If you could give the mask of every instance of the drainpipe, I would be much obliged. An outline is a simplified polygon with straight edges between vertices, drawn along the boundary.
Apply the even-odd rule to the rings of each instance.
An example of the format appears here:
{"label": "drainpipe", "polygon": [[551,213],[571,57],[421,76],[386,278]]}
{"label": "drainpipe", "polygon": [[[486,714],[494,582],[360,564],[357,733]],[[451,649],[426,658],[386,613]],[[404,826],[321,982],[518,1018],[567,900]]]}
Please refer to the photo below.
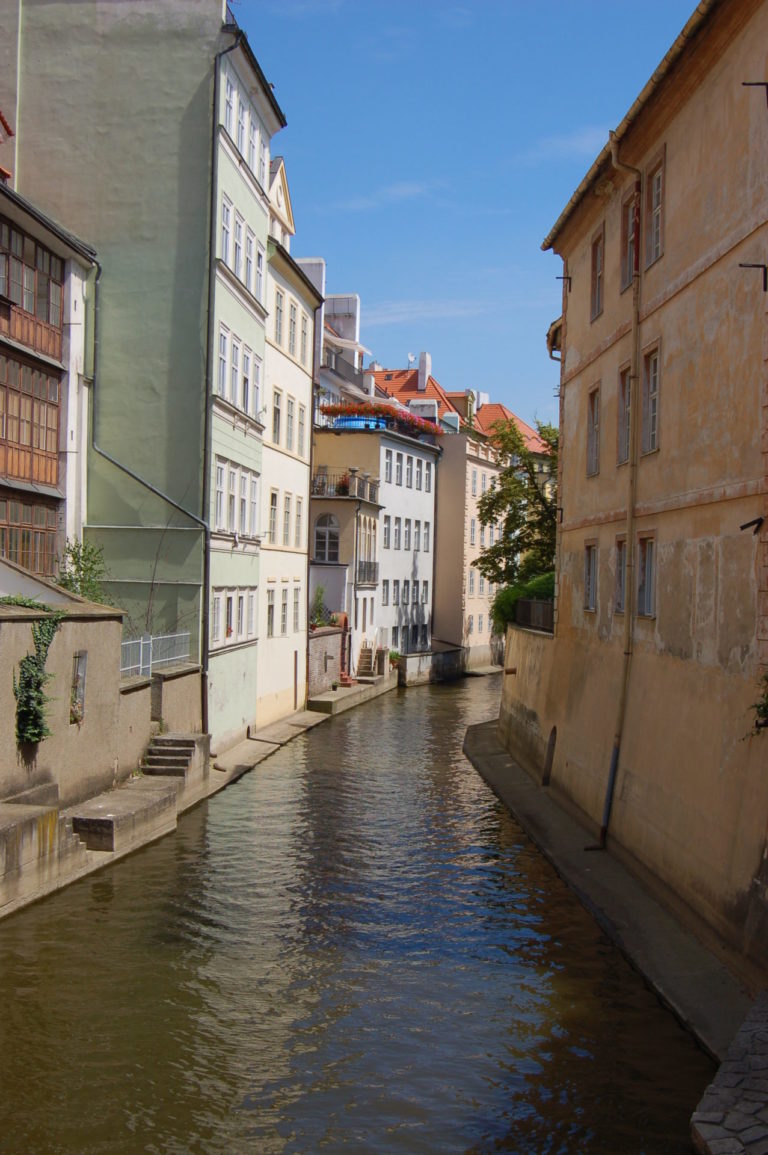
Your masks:
{"label": "drainpipe", "polygon": [[640,362],[640,227],[641,205],[641,170],[619,160],[618,141],[613,130],[609,135],[612,163],[616,170],[628,173],[635,177],[635,206],[633,227],[634,235],[632,306],[632,335],[630,377],[629,454],[627,484],[626,538],[625,553],[625,583],[622,673],[615,731],[598,845],[587,849],[605,849],[618,768],[628,693],[634,635],[635,561],[634,530],[635,516],[640,390],[639,372]]}
{"label": "drainpipe", "polygon": [[[353,580],[352,587],[353,593],[352,598],[353,602],[352,611],[356,643],[358,639],[357,591],[358,585],[357,581],[359,546],[359,516],[361,509],[361,503],[359,498],[356,503],[355,516],[353,555]],[[350,655],[350,666],[349,673],[352,674],[351,663],[351,653]]]}
{"label": "drainpipe", "polygon": [[305,704],[309,693],[310,671],[309,636],[309,596],[312,541],[311,501],[314,458],[314,432],[315,428],[314,417],[318,384],[317,379],[317,331],[318,319],[323,307],[322,303],[314,309],[313,318],[312,377],[311,386],[309,421],[309,482],[307,496],[307,522],[308,544],[306,559],[306,582],[305,589],[306,603],[305,626],[306,639],[305,654]]}

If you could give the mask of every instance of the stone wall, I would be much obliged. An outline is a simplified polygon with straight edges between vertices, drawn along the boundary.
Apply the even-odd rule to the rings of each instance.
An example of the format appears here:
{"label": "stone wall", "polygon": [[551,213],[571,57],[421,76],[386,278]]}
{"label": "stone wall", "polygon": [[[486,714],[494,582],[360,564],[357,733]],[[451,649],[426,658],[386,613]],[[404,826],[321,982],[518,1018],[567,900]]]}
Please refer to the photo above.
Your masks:
{"label": "stone wall", "polygon": [[339,679],[341,670],[342,630],[336,627],[323,627],[310,632],[309,639],[309,667],[308,696],[312,697],[331,688],[332,683]]}
{"label": "stone wall", "polygon": [[151,692],[152,684],[150,678],[133,678],[120,684],[118,751],[118,760],[119,774],[121,778],[138,768],[141,759],[150,741],[152,724],[151,705]]}
{"label": "stone wall", "polygon": [[201,682],[201,674],[199,666],[174,667],[161,671],[154,671],[152,677],[152,720],[162,722],[167,730],[172,733],[196,733],[202,729]]}

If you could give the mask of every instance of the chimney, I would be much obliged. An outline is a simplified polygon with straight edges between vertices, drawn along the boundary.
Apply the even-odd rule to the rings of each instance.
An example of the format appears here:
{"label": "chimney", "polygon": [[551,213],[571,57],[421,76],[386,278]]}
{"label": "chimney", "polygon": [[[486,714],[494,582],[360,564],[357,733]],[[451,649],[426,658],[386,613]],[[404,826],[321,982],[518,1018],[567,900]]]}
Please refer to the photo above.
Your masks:
{"label": "chimney", "polygon": [[431,355],[427,352],[421,352],[419,356],[418,381],[418,391],[425,391],[428,379],[431,374]]}
{"label": "chimney", "polygon": [[375,395],[375,374],[373,364],[363,371],[363,388],[369,397],[373,398]]}

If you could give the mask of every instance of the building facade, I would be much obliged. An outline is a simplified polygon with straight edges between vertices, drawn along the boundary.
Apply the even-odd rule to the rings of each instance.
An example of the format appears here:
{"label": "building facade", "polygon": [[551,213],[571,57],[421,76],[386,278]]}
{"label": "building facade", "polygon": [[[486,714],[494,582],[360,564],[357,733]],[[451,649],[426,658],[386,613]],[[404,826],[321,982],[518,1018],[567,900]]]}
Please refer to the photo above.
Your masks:
{"label": "building facade", "polygon": [[768,126],[763,89],[743,83],[763,76],[768,4],[751,0],[712,0],[699,8],[599,156],[544,242],[564,259],[563,317],[556,330],[561,351],[560,520],[555,638],[510,629],[500,727],[515,756],[565,796],[662,895],[763,968],[766,942],[766,819],[768,808],[764,737],[755,732],[755,702],[762,700],[768,652],[768,547],[766,535],[768,461],[767,322],[764,270],[768,225]]}

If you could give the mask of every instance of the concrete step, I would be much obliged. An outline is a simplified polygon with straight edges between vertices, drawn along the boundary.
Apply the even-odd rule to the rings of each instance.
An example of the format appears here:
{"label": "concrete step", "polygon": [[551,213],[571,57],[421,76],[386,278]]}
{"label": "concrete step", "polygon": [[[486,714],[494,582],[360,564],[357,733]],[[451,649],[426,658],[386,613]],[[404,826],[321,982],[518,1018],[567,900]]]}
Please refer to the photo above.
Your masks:
{"label": "concrete step", "polygon": [[131,779],[123,786],[86,802],[71,811],[74,832],[84,840],[88,849],[123,853],[176,828],[177,802],[180,785],[178,780],[166,776],[162,778],[140,777]]}
{"label": "concrete step", "polygon": [[87,860],[86,849],[72,831],[56,806],[15,803],[0,803],[0,916],[60,886],[62,877],[74,878],[84,871]]}
{"label": "concrete step", "polygon": [[169,749],[158,750],[151,746],[144,757],[144,761],[150,764],[157,766],[167,765],[172,766],[187,766],[191,760],[191,756],[190,752],[184,751],[173,751]]}
{"label": "concrete step", "polygon": [[177,735],[156,735],[152,740],[152,746],[174,748],[183,748],[192,751],[196,748],[196,742],[194,738]]}

